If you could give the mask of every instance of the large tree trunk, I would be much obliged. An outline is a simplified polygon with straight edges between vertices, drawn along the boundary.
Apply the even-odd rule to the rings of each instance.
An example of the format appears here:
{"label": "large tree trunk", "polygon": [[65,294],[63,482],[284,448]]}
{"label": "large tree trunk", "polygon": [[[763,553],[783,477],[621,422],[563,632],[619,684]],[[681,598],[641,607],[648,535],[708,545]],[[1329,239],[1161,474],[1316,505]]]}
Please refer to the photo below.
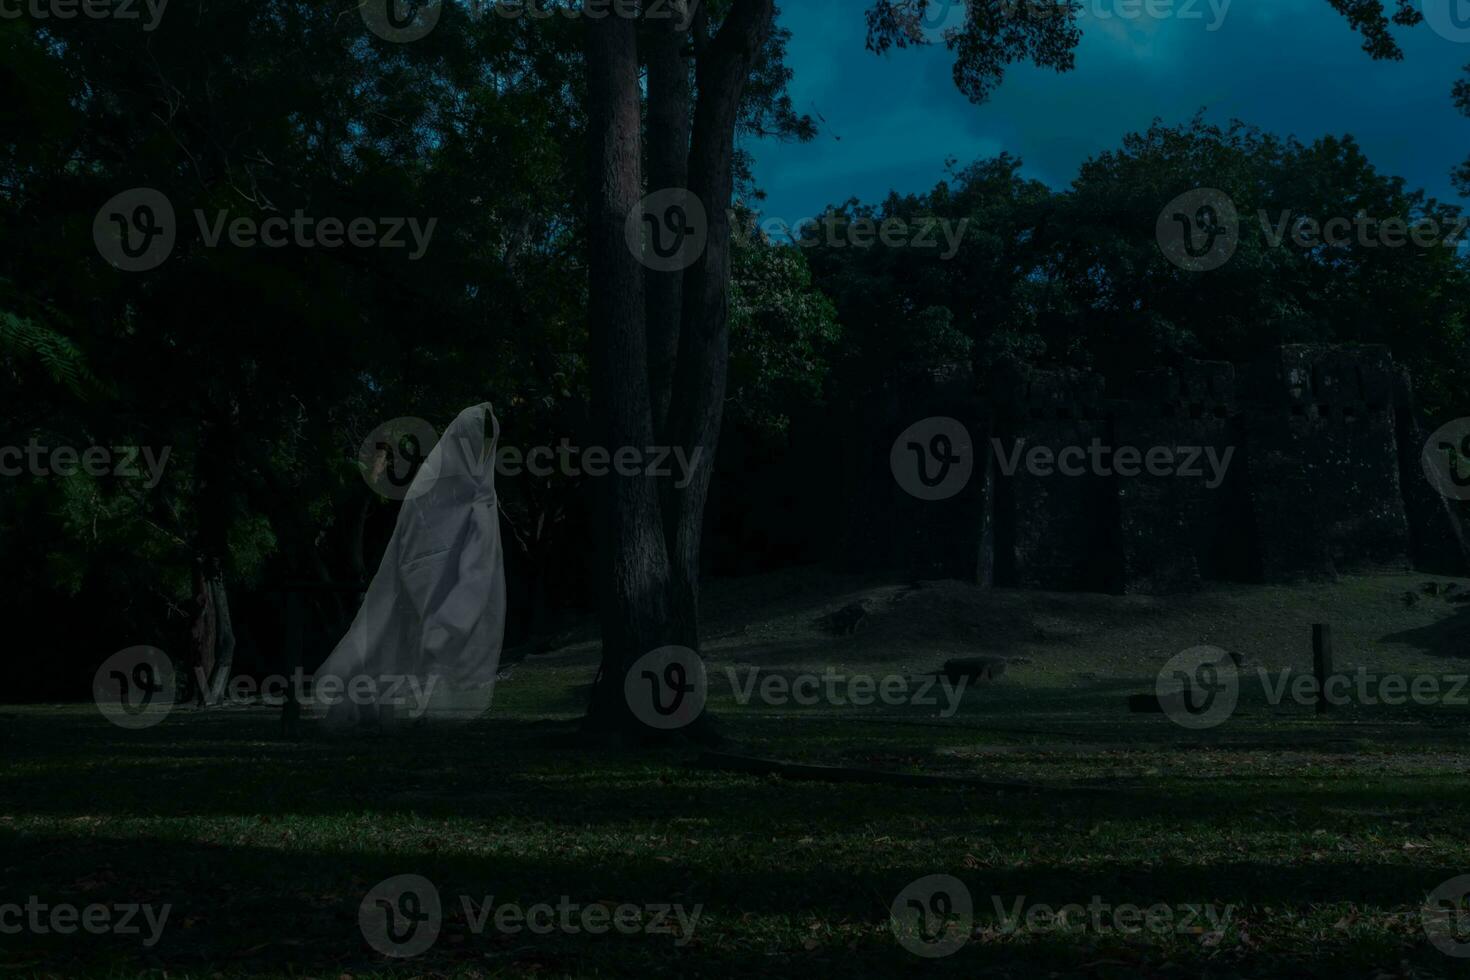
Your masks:
{"label": "large tree trunk", "polygon": [[589,322],[595,413],[609,448],[651,446],[657,441],[682,448],[697,465],[687,487],[659,486],[652,478],[609,475],[601,483],[603,658],[588,714],[594,728],[639,729],[623,695],[626,672],[637,657],[667,643],[699,649],[698,590],[703,516],[720,428],[728,362],[729,207],[733,190],[734,134],[744,86],[773,22],[774,0],[738,0],[713,39],[704,38],[706,16],[699,17],[695,41],[698,96],[690,123],[689,70],[683,58],[684,37],[664,24],[651,24],[648,43],[650,191],[685,185],[704,206],[709,221],[706,252],[684,274],[645,272],[624,239],[625,222],[641,201],[638,58],[635,22],[613,17],[587,23],[588,122],[591,162]]}
{"label": "large tree trunk", "polygon": [[[590,159],[589,270],[589,333],[594,412],[605,447],[653,445],[642,266],[625,241],[625,222],[641,199],[639,70],[636,42],[637,23],[626,17],[586,20],[589,155]],[[623,696],[623,678],[636,657],[667,642],[669,569],[656,484],[649,478],[612,473],[598,481],[600,588],[603,646],[602,665],[589,708],[589,722],[596,728],[632,729],[638,726]]]}

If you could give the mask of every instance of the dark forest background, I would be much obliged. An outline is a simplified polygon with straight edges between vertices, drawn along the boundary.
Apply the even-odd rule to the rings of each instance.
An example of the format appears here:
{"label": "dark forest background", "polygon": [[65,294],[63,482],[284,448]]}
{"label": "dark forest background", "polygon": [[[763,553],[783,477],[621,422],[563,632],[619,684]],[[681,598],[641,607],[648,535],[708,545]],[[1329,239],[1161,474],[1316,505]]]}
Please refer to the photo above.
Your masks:
{"label": "dark forest background", "polygon": [[[583,81],[575,21],[471,20],[451,6],[434,34],[412,45],[385,44],[368,34],[351,5],[234,1],[172,11],[152,33],[89,20],[0,23],[0,446],[168,446],[164,477],[0,477],[1,607],[16,698],[81,697],[96,663],[135,643],[187,650],[209,589],[229,604],[239,671],[279,669],[285,587],[370,578],[397,512],[361,479],[357,447],[380,422],[415,415],[441,428],[468,404],[493,401],[508,445],[588,445]],[[1447,419],[1470,386],[1470,264],[1457,248],[1273,245],[1259,233],[1255,214],[1426,218],[1452,229],[1460,211],[1376,170],[1349,135],[1305,143],[1238,124],[1223,128],[1198,120],[1136,133],[1084,165],[1068,188],[1028,181],[1012,156],[951,165],[949,178],[924,194],[834,203],[823,221],[966,219],[961,249],[949,262],[922,248],[842,247],[842,240],[771,241],[756,229],[762,198],[742,160],[733,277],[729,399],[705,533],[705,574],[735,576],[796,563],[837,561],[842,552],[843,455],[862,445],[854,420],[873,391],[908,369],[953,362],[1088,366],[1113,378],[1187,357],[1243,360],[1282,342],[1382,342],[1414,373],[1422,408]],[[592,606],[589,494],[584,480],[522,476],[500,481],[512,615],[506,644],[535,646]],[[404,249],[207,248],[194,229],[193,212],[438,218],[427,255],[410,262]],[[1234,260],[1206,276],[1175,268],[1160,253],[1154,234],[1160,203],[1196,186],[1220,187],[1239,204],[1246,230]],[[102,203],[135,186],[161,190],[179,212],[179,241],[167,262],[145,274],[116,271],[96,253],[91,228]],[[755,153],[773,115],[785,139],[811,139],[815,129],[783,103],[780,33],[747,96],[742,146]],[[351,592],[320,592],[310,602],[308,666],[328,650],[353,614]],[[1453,94],[1470,114],[1470,87]]]}

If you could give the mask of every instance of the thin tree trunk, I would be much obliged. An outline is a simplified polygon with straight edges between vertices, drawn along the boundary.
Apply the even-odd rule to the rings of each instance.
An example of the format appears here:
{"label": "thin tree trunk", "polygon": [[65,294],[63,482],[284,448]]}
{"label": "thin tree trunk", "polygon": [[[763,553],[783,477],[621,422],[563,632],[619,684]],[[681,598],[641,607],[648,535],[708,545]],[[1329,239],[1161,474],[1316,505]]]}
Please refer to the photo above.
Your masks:
{"label": "thin tree trunk", "polygon": [[768,39],[774,18],[774,0],[743,0],[733,9],[699,61],[697,75],[698,92],[690,150],[689,183],[692,194],[704,203],[708,216],[708,243],[704,254],[685,272],[683,307],[671,417],[675,445],[683,447],[691,461],[697,452],[700,460],[687,487],[671,492],[666,522],[671,540],[673,634],[681,645],[699,648],[698,593],[704,511],[720,432],[728,368],[728,292],[730,273],[729,207],[732,199],[735,126],[744,88],[760,49]]}
{"label": "thin tree trunk", "polygon": [[233,666],[235,639],[231,625],[224,571],[229,552],[228,533],[236,491],[235,475],[230,470],[231,462],[240,459],[233,410],[228,404],[211,413],[203,431],[198,496],[198,533],[195,547],[196,589],[201,608],[202,629],[196,637],[201,671],[197,681],[201,704],[216,704],[222,700]]}
{"label": "thin tree trunk", "polygon": [[220,703],[231,675],[236,640],[232,626],[224,577],[217,563],[199,561],[194,573],[196,613],[191,629],[192,659],[189,682],[193,698],[200,707]]}
{"label": "thin tree trunk", "polygon": [[[647,42],[647,65],[648,111],[647,126],[648,192],[687,187],[692,95],[690,67],[684,52],[687,36],[674,19],[650,21]],[[667,425],[682,315],[683,271],[644,271],[647,309],[649,373],[655,437],[666,446],[670,437]]]}
{"label": "thin tree trunk", "polygon": [[207,703],[209,680],[215,667],[216,653],[217,620],[213,592],[204,562],[196,560],[193,571],[194,616],[190,631],[191,652],[188,685],[189,696],[201,707]]}
{"label": "thin tree trunk", "polygon": [[210,593],[215,610],[217,625],[213,668],[209,675],[208,686],[208,703],[217,704],[223,702],[232,672],[236,640],[233,629],[224,577],[217,569],[209,584]]}

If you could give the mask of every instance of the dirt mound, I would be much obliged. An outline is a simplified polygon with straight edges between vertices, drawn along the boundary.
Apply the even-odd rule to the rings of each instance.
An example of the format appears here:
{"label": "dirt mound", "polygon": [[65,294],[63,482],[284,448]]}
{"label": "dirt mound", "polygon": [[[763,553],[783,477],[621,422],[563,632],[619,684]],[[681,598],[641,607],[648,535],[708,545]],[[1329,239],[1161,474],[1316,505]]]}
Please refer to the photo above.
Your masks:
{"label": "dirt mound", "polygon": [[[1411,664],[1443,670],[1462,669],[1470,658],[1470,607],[1449,601],[1470,583],[1442,578],[1431,595],[1423,575],[1367,576],[1289,586],[1221,585],[1183,596],[1161,597],[982,589],[959,581],[896,582],[803,569],[709,584],[706,655],[717,660],[775,665],[880,664],[901,671],[933,670],[954,657],[996,656],[1039,672],[1149,673],[1165,658],[1191,646],[1208,643],[1239,653],[1251,664],[1310,667],[1311,624],[1333,623],[1341,664],[1397,669]],[[1407,606],[1401,596],[1412,589],[1422,600]]]}

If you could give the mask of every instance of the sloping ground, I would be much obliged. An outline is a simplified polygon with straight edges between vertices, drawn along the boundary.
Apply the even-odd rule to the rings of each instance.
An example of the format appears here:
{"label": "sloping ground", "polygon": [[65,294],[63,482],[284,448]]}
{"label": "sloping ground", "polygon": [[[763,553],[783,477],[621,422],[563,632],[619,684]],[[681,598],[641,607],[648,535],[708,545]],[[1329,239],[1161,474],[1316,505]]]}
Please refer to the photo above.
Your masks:
{"label": "sloping ground", "polygon": [[[1292,588],[1223,588],[1172,600],[981,591],[956,583],[883,583],[805,570],[711,584],[706,611],[713,712],[736,745],[762,755],[869,768],[1026,781],[1028,790],[792,781],[699,769],[685,746],[629,751],[576,738],[573,727],[596,662],[596,641],[527,659],[498,690],[490,716],[463,729],[412,728],[358,738],[282,740],[274,709],[176,710],[157,726],[132,732],[107,724],[92,705],[20,707],[5,741],[0,796],[0,903],[167,904],[171,914],[159,937],[25,930],[0,942],[0,971],[15,977],[735,977],[983,976],[987,977],[1463,977],[1465,960],[1436,950],[1422,921],[1426,894],[1470,871],[1466,711],[1383,709],[1318,718],[1308,709],[1263,710],[1257,702],[1210,732],[1190,732],[1157,715],[1129,715],[1125,693],[1146,688],[1164,657],[1207,640],[1263,663],[1307,666],[1309,624],[1324,619],[1337,627],[1340,665],[1438,673],[1464,670],[1467,605],[1421,594],[1424,577],[1376,577]],[[930,707],[740,704],[724,668],[906,676],[960,653],[1021,657],[1001,679],[968,692],[951,716]],[[683,905],[701,915],[686,934],[591,935],[585,930],[505,931],[475,912],[492,899],[499,906]],[[411,960],[390,960],[367,945],[359,916],[370,888],[405,873],[429,879],[444,905],[434,945]],[[951,917],[962,947],[951,955],[921,960],[894,935],[890,909],[933,875],[950,875],[973,901],[973,914]],[[1127,932],[1081,919],[1062,929],[1014,921],[1015,909],[1110,906],[1224,909],[1228,922]],[[831,636],[820,621],[860,600],[871,608],[851,635]]]}
{"label": "sloping ground", "polygon": [[[710,664],[754,665],[768,668],[861,666],[916,673],[933,671],[952,657],[997,656],[1011,659],[1009,679],[1050,685],[1079,676],[1151,676],[1173,653],[1207,643],[1242,654],[1250,664],[1311,670],[1311,625],[1331,623],[1339,669],[1456,672],[1470,669],[1470,580],[1410,574],[1345,577],[1337,581],[1288,585],[1215,584],[1200,593],[1163,597],[980,589],[959,581],[895,582],[806,568],[707,583],[704,599],[704,656]],[[822,620],[859,602],[867,611],[850,634],[833,633]],[[584,635],[580,642],[545,659],[554,663],[596,655],[596,641]]]}

